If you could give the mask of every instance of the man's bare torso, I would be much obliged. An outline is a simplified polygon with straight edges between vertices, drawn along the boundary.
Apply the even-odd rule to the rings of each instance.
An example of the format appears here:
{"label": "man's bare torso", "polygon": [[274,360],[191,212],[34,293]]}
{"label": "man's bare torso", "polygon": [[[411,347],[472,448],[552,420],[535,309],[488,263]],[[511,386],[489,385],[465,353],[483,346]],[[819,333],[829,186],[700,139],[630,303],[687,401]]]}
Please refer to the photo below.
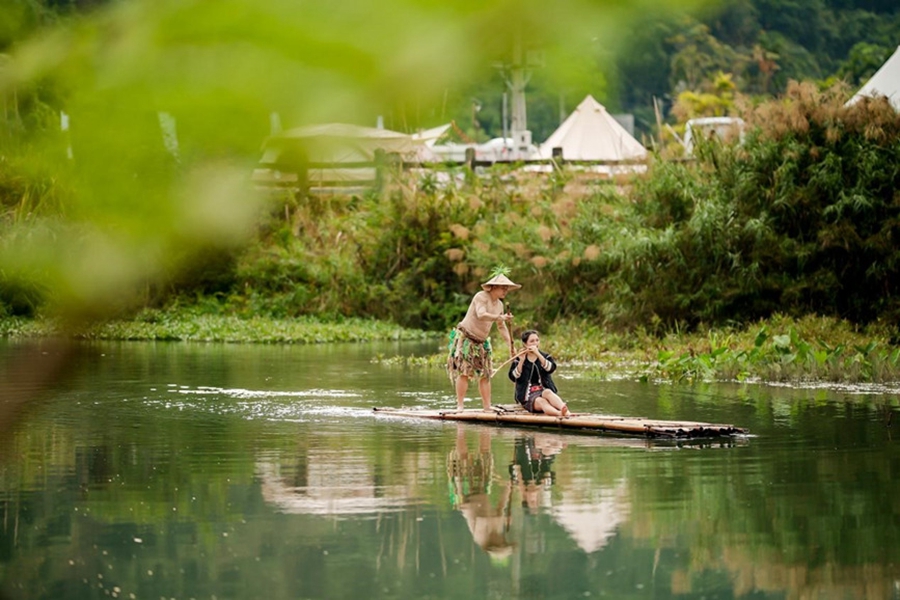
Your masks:
{"label": "man's bare torso", "polygon": [[[482,318],[486,314],[497,315],[503,313],[503,305],[501,299],[494,300],[488,292],[484,291],[480,291],[474,296],[465,316],[459,324],[462,327],[473,336],[483,340],[489,337],[494,320],[490,318]],[[478,315],[482,315],[481,319]]]}

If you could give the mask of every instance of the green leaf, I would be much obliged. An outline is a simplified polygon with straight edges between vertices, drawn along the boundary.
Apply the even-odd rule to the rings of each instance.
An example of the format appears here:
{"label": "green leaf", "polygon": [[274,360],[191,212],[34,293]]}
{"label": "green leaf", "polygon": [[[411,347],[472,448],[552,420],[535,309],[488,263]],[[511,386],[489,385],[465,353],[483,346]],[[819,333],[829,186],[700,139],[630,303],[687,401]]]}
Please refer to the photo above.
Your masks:
{"label": "green leaf", "polygon": [[501,264],[494,267],[490,274],[490,279],[503,275],[509,277],[512,271],[511,267]]}
{"label": "green leaf", "polygon": [[777,349],[781,351],[785,351],[789,349],[791,344],[791,339],[789,335],[778,335],[773,337],[773,343]]}
{"label": "green leaf", "polygon": [[768,338],[768,334],[765,328],[762,328],[758,333],[755,339],[754,344],[755,348],[760,348],[765,342]]}

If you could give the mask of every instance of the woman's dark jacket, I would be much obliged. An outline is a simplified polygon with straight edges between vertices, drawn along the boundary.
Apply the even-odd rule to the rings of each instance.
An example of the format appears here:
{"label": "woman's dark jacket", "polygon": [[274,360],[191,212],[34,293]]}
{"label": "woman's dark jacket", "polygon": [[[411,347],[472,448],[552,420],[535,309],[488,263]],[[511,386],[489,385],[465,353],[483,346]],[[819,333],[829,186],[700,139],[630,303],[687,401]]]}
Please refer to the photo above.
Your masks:
{"label": "woman's dark jacket", "polygon": [[[540,353],[548,363],[548,368],[544,369],[541,365],[539,360],[531,362],[524,356],[515,359],[511,364],[508,375],[509,379],[515,383],[515,398],[518,403],[523,404],[526,400],[528,388],[532,385],[541,385],[545,388],[557,393],[557,389],[550,374],[556,370],[557,366],[552,356],[540,350]],[[523,363],[521,375],[518,379],[515,378],[514,371],[521,361]]]}

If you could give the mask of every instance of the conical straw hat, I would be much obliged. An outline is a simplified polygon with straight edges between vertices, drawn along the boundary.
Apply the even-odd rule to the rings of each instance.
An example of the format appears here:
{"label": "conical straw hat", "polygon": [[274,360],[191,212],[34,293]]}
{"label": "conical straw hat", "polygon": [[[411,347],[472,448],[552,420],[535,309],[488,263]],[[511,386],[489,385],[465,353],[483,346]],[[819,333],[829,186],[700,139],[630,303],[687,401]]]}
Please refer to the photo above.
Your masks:
{"label": "conical straw hat", "polygon": [[509,287],[515,290],[521,288],[522,286],[513,282],[503,274],[501,274],[494,277],[488,281],[482,284],[482,288],[487,291],[490,286],[504,286]]}

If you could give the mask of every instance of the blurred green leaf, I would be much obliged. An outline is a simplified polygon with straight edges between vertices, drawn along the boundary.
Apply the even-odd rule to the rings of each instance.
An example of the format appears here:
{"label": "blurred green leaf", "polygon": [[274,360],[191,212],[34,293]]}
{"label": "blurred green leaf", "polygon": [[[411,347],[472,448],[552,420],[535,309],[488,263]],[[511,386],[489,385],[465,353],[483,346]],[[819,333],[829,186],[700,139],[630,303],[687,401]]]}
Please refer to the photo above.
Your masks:
{"label": "blurred green leaf", "polygon": [[[584,64],[571,58],[600,39],[610,53],[628,29],[628,23],[648,11],[676,10],[697,4],[691,0],[676,3],[563,0],[554,3],[502,0],[447,2],[408,0],[317,2],[234,0],[141,0],[110,3],[89,14],[71,17],[20,42],[0,70],[0,95],[15,102],[13,118],[28,123],[19,133],[3,136],[0,154],[19,157],[15,172],[38,173],[54,202],[29,202],[36,210],[8,218],[0,235],[0,269],[14,268],[21,277],[47,286],[56,312],[77,323],[142,304],[148,288],[176,278],[197,256],[240,246],[251,236],[262,203],[249,178],[269,130],[270,114],[276,112],[287,126],[333,121],[370,123],[398,102],[439,107],[442,95],[480,70],[510,63],[517,43],[526,57],[551,56],[545,66],[561,77],[591,77]],[[24,207],[20,191],[11,200]]]}

